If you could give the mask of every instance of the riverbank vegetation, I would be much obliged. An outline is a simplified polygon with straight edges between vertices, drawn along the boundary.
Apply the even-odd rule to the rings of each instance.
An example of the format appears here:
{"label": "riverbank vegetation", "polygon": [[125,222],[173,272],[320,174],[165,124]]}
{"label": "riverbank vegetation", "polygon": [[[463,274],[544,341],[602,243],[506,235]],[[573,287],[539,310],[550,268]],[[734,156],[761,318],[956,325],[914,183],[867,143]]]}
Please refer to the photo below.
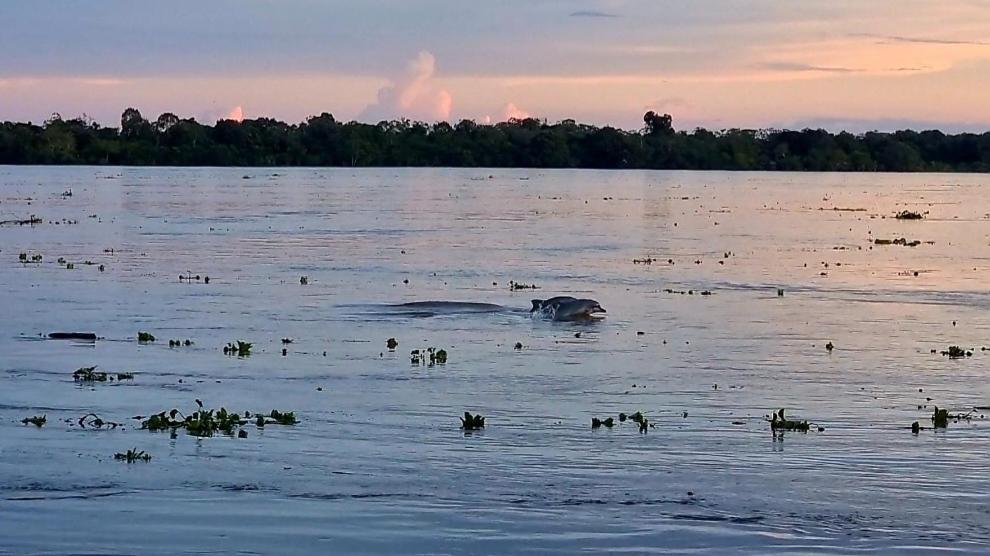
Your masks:
{"label": "riverbank vegetation", "polygon": [[796,131],[769,129],[675,130],[671,116],[647,112],[642,129],[633,131],[587,125],[568,120],[553,123],[528,117],[490,125],[470,121],[429,123],[401,120],[376,123],[340,122],[327,112],[295,125],[267,118],[240,121],[221,120],[210,126],[168,112],[148,121],[137,109],[129,108],[122,115],[120,127],[105,127],[85,117],[65,119],[56,114],[42,124],[0,122],[0,164],[70,164],[217,166],[387,166],[682,169],[717,170],[852,171],[945,171],[990,172],[990,133],[949,135],[937,130],[834,134],[817,128]]}

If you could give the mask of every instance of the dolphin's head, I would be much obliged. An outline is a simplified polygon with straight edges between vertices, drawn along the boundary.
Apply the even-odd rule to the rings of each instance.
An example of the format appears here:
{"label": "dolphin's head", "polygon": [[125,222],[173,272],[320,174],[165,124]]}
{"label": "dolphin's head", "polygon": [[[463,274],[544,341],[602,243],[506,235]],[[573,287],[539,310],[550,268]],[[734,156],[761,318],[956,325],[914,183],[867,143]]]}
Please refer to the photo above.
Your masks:
{"label": "dolphin's head", "polygon": [[541,310],[543,305],[543,300],[537,299],[533,299],[532,302],[532,308],[529,313],[532,313]]}
{"label": "dolphin's head", "polygon": [[592,315],[600,313],[608,313],[597,301],[594,301],[592,305],[588,309],[588,315]]}

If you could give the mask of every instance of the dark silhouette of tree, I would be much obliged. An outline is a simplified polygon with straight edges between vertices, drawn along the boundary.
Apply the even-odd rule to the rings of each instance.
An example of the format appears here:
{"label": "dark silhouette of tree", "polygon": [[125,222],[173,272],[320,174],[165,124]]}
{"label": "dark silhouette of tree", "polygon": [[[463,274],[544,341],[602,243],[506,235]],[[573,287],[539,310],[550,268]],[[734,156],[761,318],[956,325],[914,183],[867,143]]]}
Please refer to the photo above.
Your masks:
{"label": "dark silhouette of tree", "polygon": [[293,125],[268,118],[239,121],[222,120],[208,126],[166,112],[150,123],[137,109],[129,108],[122,113],[120,128],[104,127],[84,116],[68,120],[56,113],[42,124],[0,122],[0,164],[218,165],[223,166],[406,166],[695,169],[823,171],[990,171],[990,133],[949,135],[939,131],[851,134],[815,130],[742,129],[677,131],[669,114],[645,113],[643,129],[636,131],[587,125],[568,120],[552,123],[536,118],[515,119],[491,125],[467,120],[431,124],[403,119],[375,123],[340,122],[327,112]]}

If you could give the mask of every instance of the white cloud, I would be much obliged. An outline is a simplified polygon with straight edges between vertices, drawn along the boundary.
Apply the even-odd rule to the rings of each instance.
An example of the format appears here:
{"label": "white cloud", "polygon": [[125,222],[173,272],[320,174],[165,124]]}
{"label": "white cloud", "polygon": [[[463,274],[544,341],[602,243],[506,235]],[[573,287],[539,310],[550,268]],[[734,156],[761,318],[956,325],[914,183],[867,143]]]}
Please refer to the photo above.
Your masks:
{"label": "white cloud", "polygon": [[453,103],[452,95],[439,85],[434,78],[436,71],[436,61],[434,56],[426,51],[422,51],[407,66],[403,74],[392,80],[390,84],[382,88],[378,92],[376,101],[364,109],[359,116],[360,120],[375,122],[388,119],[405,118],[416,120],[432,121],[449,120]]}

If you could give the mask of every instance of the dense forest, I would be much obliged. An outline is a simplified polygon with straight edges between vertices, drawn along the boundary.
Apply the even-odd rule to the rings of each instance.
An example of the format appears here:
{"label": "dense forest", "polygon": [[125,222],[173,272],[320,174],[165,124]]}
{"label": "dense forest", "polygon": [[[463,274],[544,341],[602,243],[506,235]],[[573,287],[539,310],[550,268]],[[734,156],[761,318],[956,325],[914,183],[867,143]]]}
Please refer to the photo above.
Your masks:
{"label": "dense forest", "polygon": [[87,118],[64,119],[56,114],[42,125],[6,122],[0,124],[0,164],[70,164],[214,166],[404,166],[681,169],[825,171],[947,171],[990,172],[990,133],[948,135],[938,131],[851,134],[812,129],[798,131],[738,129],[675,131],[671,116],[647,112],[642,130],[631,131],[580,124],[568,119],[554,124],[530,117],[486,126],[466,119],[455,124],[443,122],[431,124],[406,120],[384,121],[377,124],[338,121],[328,112],[294,125],[266,118],[241,121],[221,120],[210,126],[166,112],[151,122],[130,107],[122,115],[120,128],[104,127]]}

